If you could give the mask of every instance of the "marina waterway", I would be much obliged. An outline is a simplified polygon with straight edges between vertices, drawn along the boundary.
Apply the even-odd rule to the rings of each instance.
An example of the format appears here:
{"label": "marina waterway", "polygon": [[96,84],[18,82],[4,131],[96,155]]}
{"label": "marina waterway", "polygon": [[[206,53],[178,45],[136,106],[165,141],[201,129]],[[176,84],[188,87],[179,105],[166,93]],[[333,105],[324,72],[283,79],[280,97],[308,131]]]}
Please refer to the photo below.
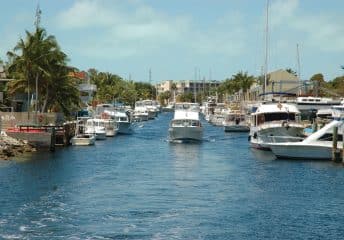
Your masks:
{"label": "marina waterway", "polygon": [[342,225],[344,221],[344,171],[342,165],[330,162],[316,161],[277,160],[268,152],[253,151],[249,148],[248,133],[225,133],[223,128],[210,125],[204,121],[204,141],[200,143],[179,144],[167,142],[168,126],[173,113],[161,113],[156,120],[136,123],[133,135],[118,135],[103,141],[97,141],[95,146],[74,146],[58,149],[53,153],[45,152],[32,153],[14,161],[0,161],[0,239],[342,239],[344,232]]}

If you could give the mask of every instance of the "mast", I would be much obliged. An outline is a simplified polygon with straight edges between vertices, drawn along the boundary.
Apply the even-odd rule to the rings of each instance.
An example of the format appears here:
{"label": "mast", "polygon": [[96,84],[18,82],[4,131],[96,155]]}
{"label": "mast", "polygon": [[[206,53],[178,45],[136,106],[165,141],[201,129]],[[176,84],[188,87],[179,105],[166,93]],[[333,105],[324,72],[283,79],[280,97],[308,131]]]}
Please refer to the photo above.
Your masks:
{"label": "mast", "polygon": [[40,9],[39,4],[37,4],[36,12],[35,16],[35,20],[34,24],[37,30],[39,27],[41,19],[41,15],[42,11]]}
{"label": "mast", "polygon": [[263,97],[265,100],[265,96],[267,84],[267,80],[268,64],[268,49],[269,31],[269,0],[267,0],[266,11],[266,25],[265,46],[265,58],[264,75],[264,92],[263,90],[264,95]]}
{"label": "mast", "polygon": [[193,85],[194,97],[194,101],[196,104],[197,100],[196,85],[197,79],[197,73],[198,71],[196,66],[195,69],[194,75],[195,73],[194,78]]}
{"label": "mast", "polygon": [[300,61],[299,48],[299,44],[296,45],[297,54],[297,58],[298,72],[297,74],[299,83],[299,95],[303,94],[302,93],[302,90],[301,77]]}

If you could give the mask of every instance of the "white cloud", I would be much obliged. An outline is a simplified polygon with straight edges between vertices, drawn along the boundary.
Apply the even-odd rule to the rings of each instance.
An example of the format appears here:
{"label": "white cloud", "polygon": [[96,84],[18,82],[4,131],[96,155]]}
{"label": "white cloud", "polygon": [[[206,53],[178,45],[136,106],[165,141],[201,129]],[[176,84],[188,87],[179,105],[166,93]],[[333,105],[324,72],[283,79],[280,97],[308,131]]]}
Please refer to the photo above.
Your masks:
{"label": "white cloud", "polygon": [[193,50],[196,54],[200,54],[216,52],[233,55],[239,54],[239,49],[243,50],[241,36],[244,36],[241,31],[239,37],[229,33],[225,30],[217,28],[213,30],[205,31],[198,29],[190,17],[186,16],[170,16],[138,1],[131,1],[125,6],[121,5],[119,1],[111,1],[111,5],[105,1],[85,0],[76,2],[73,6],[58,15],[56,19],[58,26],[62,29],[77,34],[84,35],[84,32],[90,32],[94,31],[94,35],[89,34],[83,39],[81,43],[72,47],[77,47],[79,52],[88,56],[117,58],[120,57],[129,57],[135,55],[142,55],[150,53],[156,49],[168,52],[171,47],[177,46],[188,51]]}

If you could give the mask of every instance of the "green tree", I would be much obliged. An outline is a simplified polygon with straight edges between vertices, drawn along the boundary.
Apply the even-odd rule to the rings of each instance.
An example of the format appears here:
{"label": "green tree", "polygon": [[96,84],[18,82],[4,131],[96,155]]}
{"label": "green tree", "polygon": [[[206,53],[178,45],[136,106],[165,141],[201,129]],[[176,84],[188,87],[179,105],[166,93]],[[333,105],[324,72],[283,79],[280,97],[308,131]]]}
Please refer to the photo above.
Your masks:
{"label": "green tree", "polygon": [[194,97],[193,93],[189,92],[187,93],[185,93],[178,95],[177,100],[179,102],[194,102]]}
{"label": "green tree", "polygon": [[313,84],[313,89],[312,93],[316,96],[320,96],[324,95],[324,92],[320,89],[324,87],[325,87],[325,82],[324,77],[322,73],[316,73],[318,74],[314,74],[310,79],[310,80]]}
{"label": "green tree", "polygon": [[[36,81],[38,84],[38,95],[37,110],[43,112],[47,112],[58,105],[67,114],[69,113],[68,109],[73,105],[79,105],[79,95],[76,86],[73,82],[69,82],[68,73],[71,69],[67,65],[67,55],[61,51],[59,46],[54,36],[50,35],[48,37],[44,28],[37,27],[33,33],[26,31],[26,35],[25,39],[21,38],[16,45],[13,50],[8,52],[9,64],[8,70],[10,75],[17,80],[9,83],[8,89],[10,94],[14,95],[18,92],[35,92]],[[64,96],[62,99],[55,94],[63,92]]]}
{"label": "green tree", "polygon": [[290,68],[288,68],[285,70],[289,73],[295,75],[293,76],[297,76],[297,72]]}

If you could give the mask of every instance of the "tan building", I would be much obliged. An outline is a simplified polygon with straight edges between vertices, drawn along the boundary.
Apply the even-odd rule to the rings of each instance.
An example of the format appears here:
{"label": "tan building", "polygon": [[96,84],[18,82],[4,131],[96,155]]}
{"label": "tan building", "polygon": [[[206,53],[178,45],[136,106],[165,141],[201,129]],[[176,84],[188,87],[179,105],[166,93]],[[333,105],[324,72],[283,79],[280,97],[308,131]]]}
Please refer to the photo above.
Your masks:
{"label": "tan building", "polygon": [[157,84],[156,83],[156,87],[158,95],[164,92],[168,91],[172,92],[172,85],[175,84],[176,90],[176,94],[180,94],[192,92],[191,93],[197,92],[198,93],[210,91],[208,90],[219,86],[220,82],[215,80],[211,81],[201,81],[185,80],[177,81],[167,80]]}
{"label": "tan building", "polygon": [[298,77],[293,74],[281,69],[270,73],[267,76],[267,83],[266,92],[284,92],[297,94],[299,89],[300,83]]}
{"label": "tan building", "polygon": [[[293,74],[286,71],[287,70],[280,69],[267,74],[267,81],[265,93],[276,93],[275,95],[279,93],[299,94],[302,86],[302,81],[299,80],[298,77]],[[261,98],[260,95],[264,93],[264,80],[262,80],[261,84],[257,83],[252,85],[248,94],[248,98],[251,100],[257,100]],[[273,97],[273,94],[270,94],[265,97],[265,99],[269,99]]]}

